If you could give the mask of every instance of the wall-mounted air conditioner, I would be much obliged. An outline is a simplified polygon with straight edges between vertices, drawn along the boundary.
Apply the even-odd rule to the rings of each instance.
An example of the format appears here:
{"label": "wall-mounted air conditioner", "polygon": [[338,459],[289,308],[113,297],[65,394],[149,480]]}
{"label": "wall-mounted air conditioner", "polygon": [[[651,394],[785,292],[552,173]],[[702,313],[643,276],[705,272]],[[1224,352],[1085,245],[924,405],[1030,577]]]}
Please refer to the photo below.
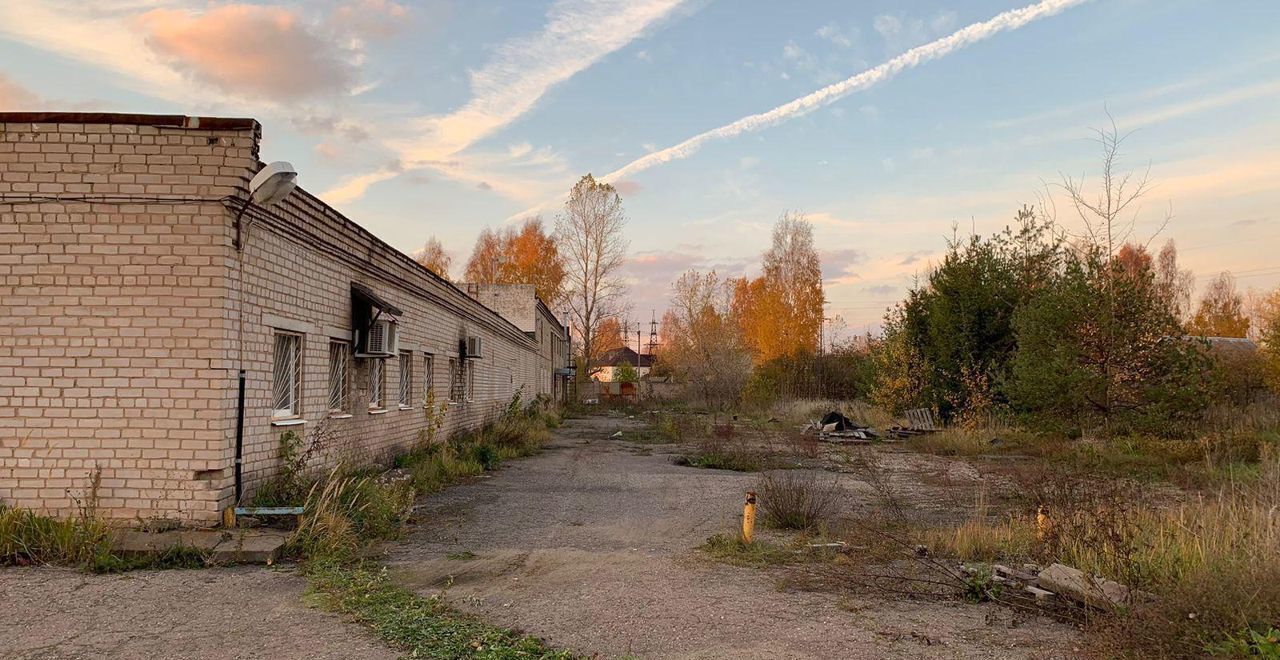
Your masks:
{"label": "wall-mounted air conditioner", "polygon": [[483,354],[483,342],[481,336],[467,336],[465,344],[465,358],[481,358]]}
{"label": "wall-mounted air conditioner", "polygon": [[370,323],[364,334],[357,328],[354,340],[357,357],[368,357],[385,358],[395,356],[398,350],[398,335],[396,323],[391,319],[379,319]]}

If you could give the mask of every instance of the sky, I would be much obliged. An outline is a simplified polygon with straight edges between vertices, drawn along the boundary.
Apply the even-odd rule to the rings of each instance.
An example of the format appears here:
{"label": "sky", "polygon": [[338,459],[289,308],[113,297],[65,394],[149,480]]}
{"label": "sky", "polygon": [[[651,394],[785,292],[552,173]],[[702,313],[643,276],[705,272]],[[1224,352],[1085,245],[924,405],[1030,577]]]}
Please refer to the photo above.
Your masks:
{"label": "sky", "polygon": [[989,234],[1003,228],[1023,204],[1045,204],[1068,232],[1082,228],[1057,186],[1068,176],[1096,182],[1100,150],[1094,130],[1114,123],[1127,137],[1120,167],[1149,175],[1154,185],[1137,215],[1133,239],[1156,246],[1171,238],[1201,286],[1223,269],[1234,273],[1242,289],[1280,286],[1280,4],[1272,0],[894,0],[781,2],[748,0],[524,0],[517,2],[326,0],[286,3],[165,0],[0,0],[0,109],[139,112],[254,117],[263,123],[262,159],[292,161],[302,185],[398,249],[411,253],[435,235],[453,256],[458,276],[479,231],[539,215],[552,226],[570,186],[586,172],[615,184],[627,209],[632,318],[644,322],[667,305],[671,282],[687,269],[715,269],[724,276],[756,275],[774,223],[784,211],[804,212],[812,222],[823,265],[828,315],[848,332],[875,331],[889,307],[942,255],[953,232]]}

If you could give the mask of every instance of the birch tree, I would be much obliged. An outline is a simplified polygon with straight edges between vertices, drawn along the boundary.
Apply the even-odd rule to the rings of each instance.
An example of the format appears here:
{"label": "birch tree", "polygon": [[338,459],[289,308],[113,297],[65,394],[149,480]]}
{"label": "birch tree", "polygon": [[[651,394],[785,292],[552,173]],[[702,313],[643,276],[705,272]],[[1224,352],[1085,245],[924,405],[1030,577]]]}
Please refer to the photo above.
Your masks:
{"label": "birch tree", "polygon": [[628,245],[624,232],[626,218],[621,199],[612,185],[598,181],[589,173],[573,186],[563,212],[558,218],[555,232],[560,253],[565,265],[565,290],[572,323],[580,341],[579,380],[587,380],[595,366],[593,362],[601,354],[597,333],[603,319],[621,316],[625,309],[625,284],[621,270],[625,262]]}
{"label": "birch tree", "polygon": [[435,236],[428,238],[422,250],[415,258],[417,262],[442,278],[449,279],[449,273],[452,261],[450,255],[446,252],[441,243]]}

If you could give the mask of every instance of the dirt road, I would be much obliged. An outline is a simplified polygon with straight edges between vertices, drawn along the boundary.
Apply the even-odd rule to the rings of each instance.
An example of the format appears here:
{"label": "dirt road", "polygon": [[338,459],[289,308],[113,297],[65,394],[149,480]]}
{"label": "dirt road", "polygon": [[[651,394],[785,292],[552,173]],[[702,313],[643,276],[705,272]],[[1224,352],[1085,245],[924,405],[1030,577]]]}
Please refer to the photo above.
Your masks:
{"label": "dirt road", "polygon": [[[520,628],[560,646],[613,658],[630,654],[645,658],[883,658],[887,657],[982,658],[1071,657],[1075,633],[1066,626],[1033,617],[1012,628],[1010,614],[993,606],[869,599],[841,599],[829,594],[778,590],[767,572],[711,563],[692,550],[712,534],[731,531],[738,525],[742,494],[755,483],[756,475],[675,466],[662,446],[645,447],[609,437],[641,426],[632,419],[595,417],[568,421],[547,452],[427,499],[418,512],[419,526],[393,552],[390,560],[399,581],[425,594],[446,589],[450,601],[495,623]],[[850,493],[866,489],[866,484],[848,483]]]}

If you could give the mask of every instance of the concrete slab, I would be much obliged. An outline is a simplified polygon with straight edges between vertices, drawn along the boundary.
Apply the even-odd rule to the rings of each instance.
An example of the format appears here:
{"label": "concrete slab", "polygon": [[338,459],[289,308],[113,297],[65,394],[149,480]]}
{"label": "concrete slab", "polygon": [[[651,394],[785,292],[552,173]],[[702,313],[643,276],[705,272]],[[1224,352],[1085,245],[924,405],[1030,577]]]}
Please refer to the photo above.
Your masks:
{"label": "concrete slab", "polygon": [[124,557],[142,557],[159,555],[180,548],[194,549],[206,555],[213,564],[271,564],[278,558],[281,549],[288,540],[289,532],[281,530],[263,529],[236,529],[232,530],[175,530],[156,533],[133,530],[123,530],[116,535],[113,545],[114,551]]}

